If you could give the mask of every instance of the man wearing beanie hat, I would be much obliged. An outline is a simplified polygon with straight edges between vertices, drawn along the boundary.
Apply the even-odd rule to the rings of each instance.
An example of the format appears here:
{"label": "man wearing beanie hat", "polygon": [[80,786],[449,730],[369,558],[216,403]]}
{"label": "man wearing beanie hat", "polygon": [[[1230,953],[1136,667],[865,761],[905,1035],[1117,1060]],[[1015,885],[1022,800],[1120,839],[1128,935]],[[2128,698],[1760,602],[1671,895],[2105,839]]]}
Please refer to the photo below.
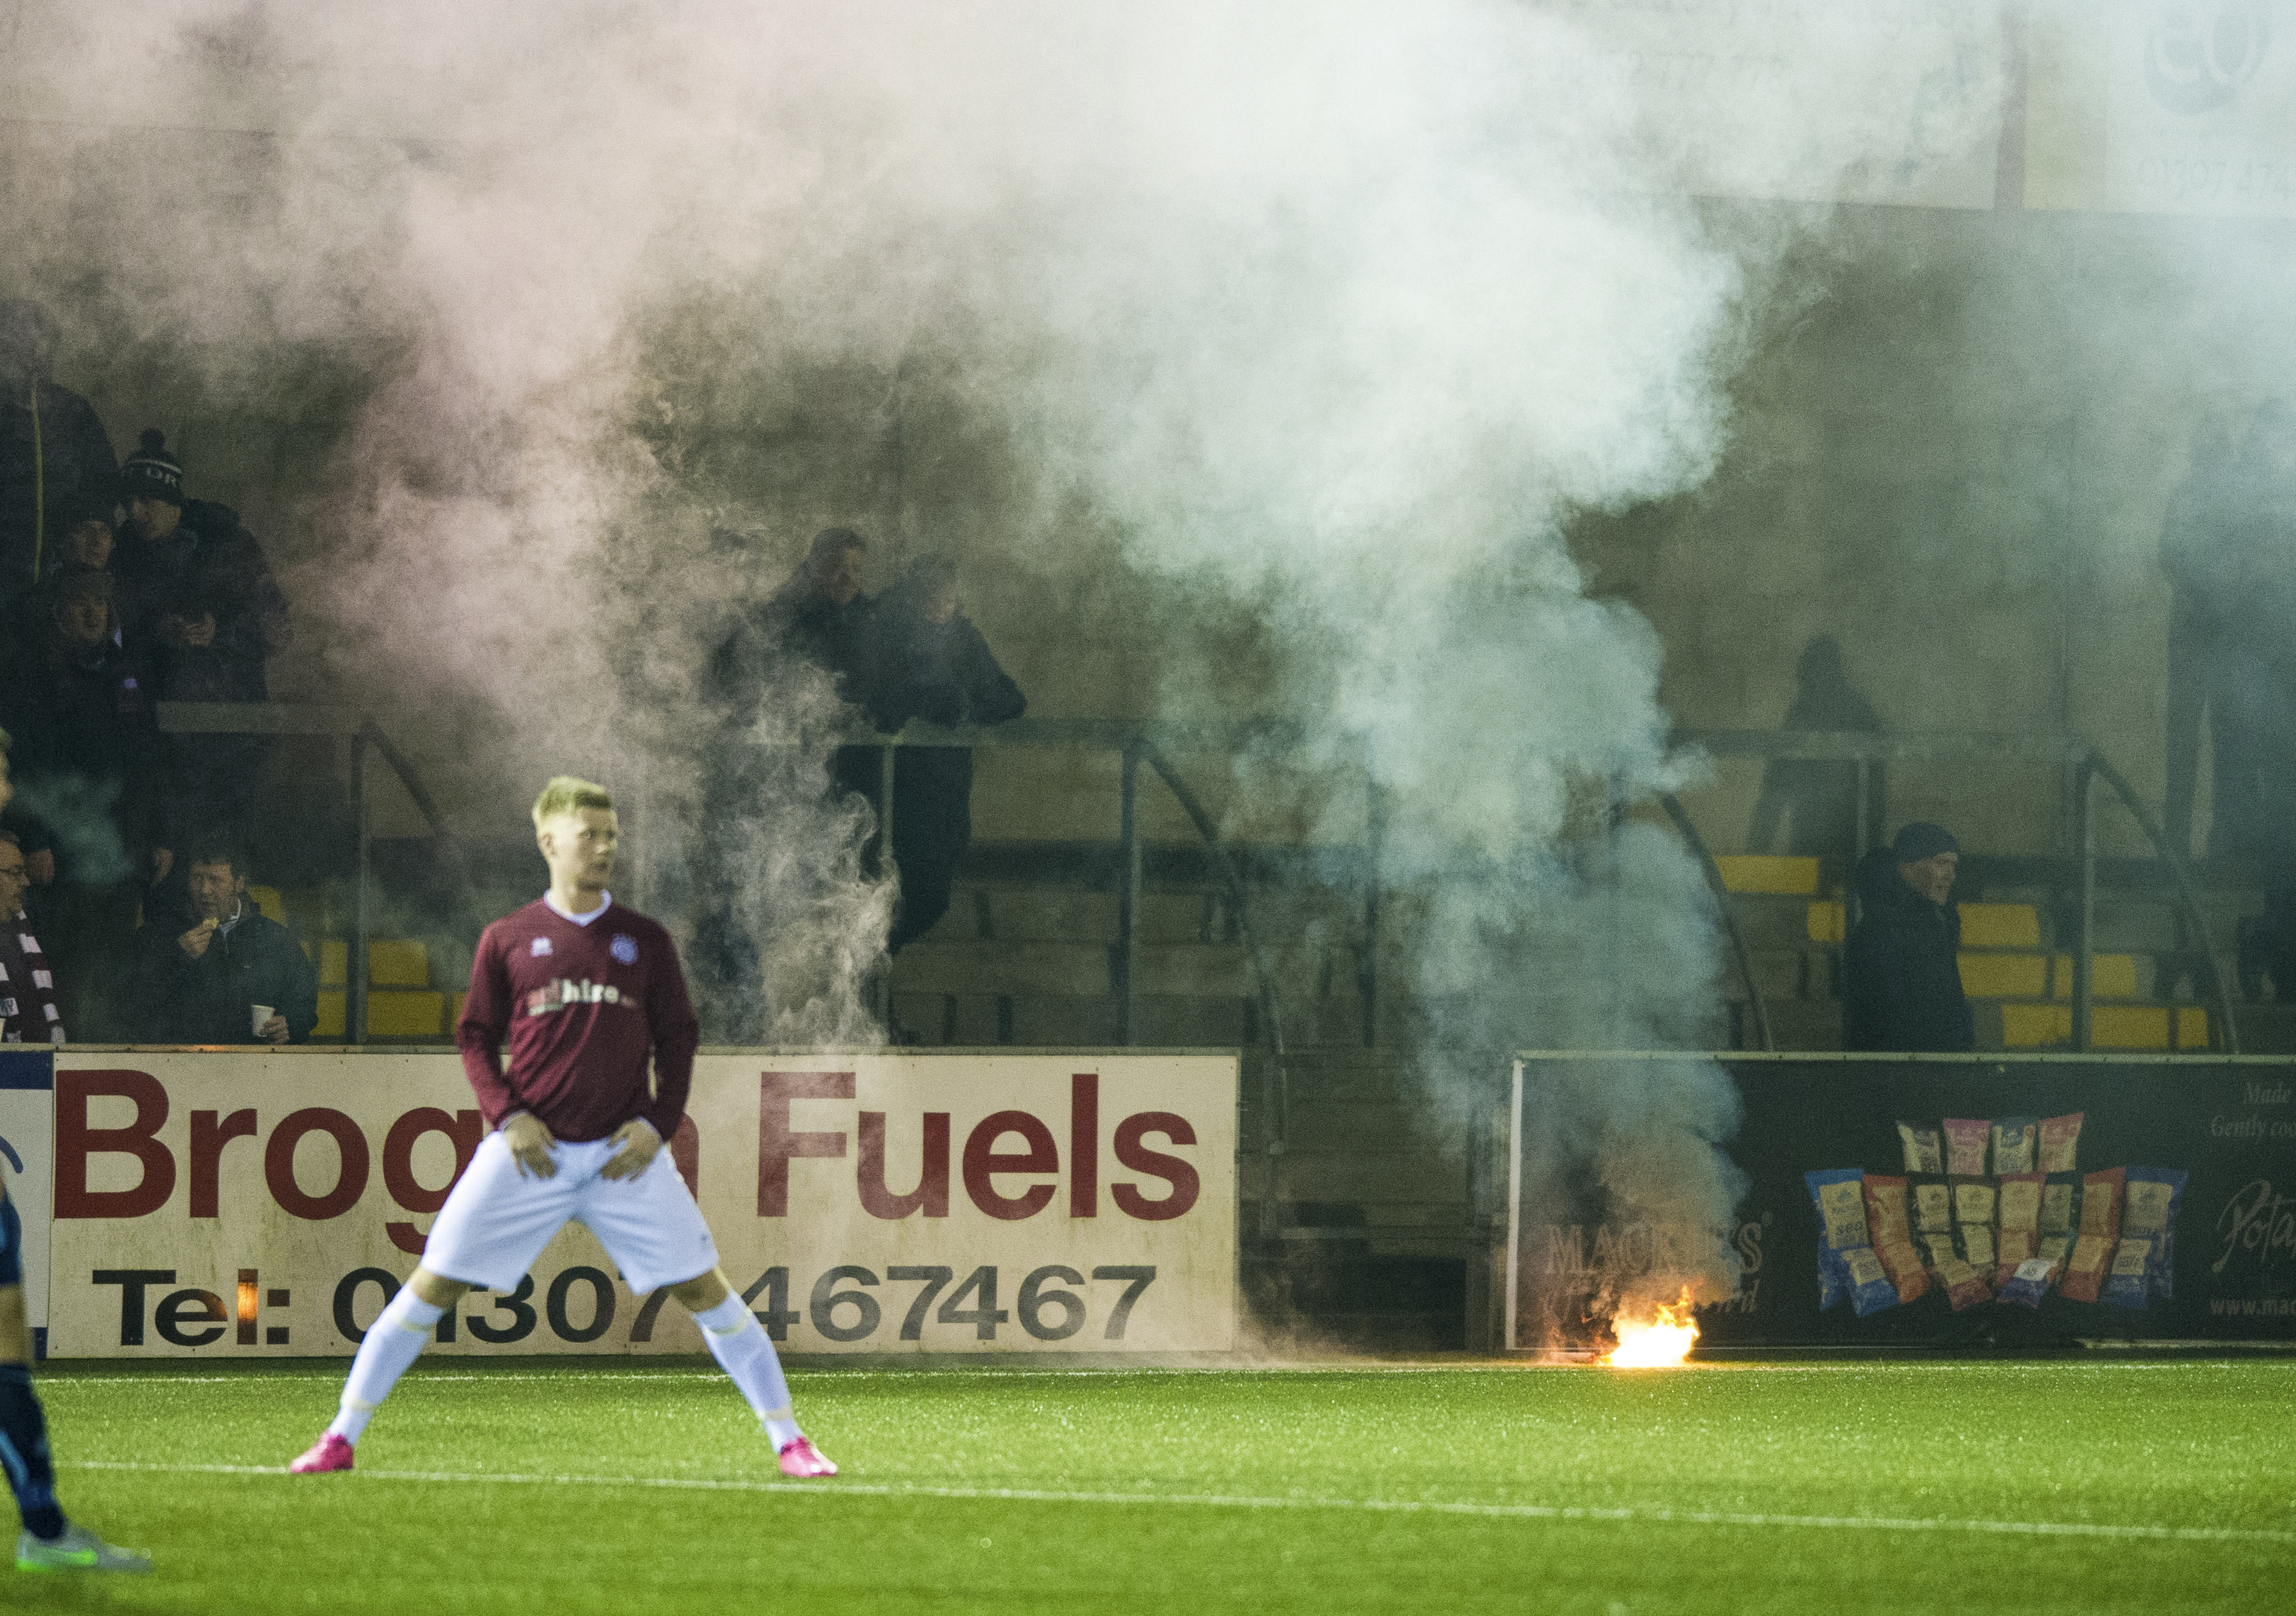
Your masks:
{"label": "man wearing beanie hat", "polygon": [[1844,950],[1844,1049],[1901,1052],[1957,1052],[1974,1048],[1972,1016],[1958,973],[1959,914],[1948,900],[1958,869],[1958,844],[1948,831],[1931,822],[1911,822],[1901,828],[1890,847],[1868,853],[1857,870],[1861,913]]}
{"label": "man wearing beanie hat", "polygon": [[[255,703],[267,700],[266,657],[284,648],[290,633],[285,603],[258,543],[228,506],[186,498],[184,469],[159,429],[148,428],[119,476],[129,514],[112,562],[124,644],[143,672],[150,696],[162,701]],[[260,736],[171,737],[168,822],[170,834],[209,829],[241,820],[266,746]]]}
{"label": "man wearing beanie hat", "polygon": [[85,398],[53,380],[52,372],[60,335],[56,321],[42,305],[28,299],[0,300],[0,600],[21,599],[62,557],[66,537],[77,526],[99,519],[110,522],[117,495],[119,462],[100,419]]}

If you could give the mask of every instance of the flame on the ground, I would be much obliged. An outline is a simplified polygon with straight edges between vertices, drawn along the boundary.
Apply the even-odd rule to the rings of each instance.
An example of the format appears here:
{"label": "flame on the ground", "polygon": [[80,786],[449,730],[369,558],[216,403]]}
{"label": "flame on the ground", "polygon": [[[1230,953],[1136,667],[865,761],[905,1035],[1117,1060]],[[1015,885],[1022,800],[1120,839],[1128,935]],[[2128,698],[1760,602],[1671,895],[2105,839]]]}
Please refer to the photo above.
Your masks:
{"label": "flame on the ground", "polygon": [[1610,1367],[1660,1367],[1682,1366],[1700,1334],[1692,1309],[1691,1293],[1685,1288],[1676,1304],[1657,1304],[1653,1318],[1644,1322],[1620,1317],[1612,1318],[1612,1327],[1618,1344],[1601,1362]]}

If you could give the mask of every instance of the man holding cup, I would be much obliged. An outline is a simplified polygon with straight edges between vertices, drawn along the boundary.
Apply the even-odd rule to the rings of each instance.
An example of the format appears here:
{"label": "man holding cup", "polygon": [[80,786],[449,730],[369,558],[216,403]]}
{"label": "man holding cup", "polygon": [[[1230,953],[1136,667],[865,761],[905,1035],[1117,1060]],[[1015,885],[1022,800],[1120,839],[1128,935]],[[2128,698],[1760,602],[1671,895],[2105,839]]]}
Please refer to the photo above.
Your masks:
{"label": "man holding cup", "polygon": [[196,842],[188,853],[187,886],[192,924],[182,930],[174,919],[147,923],[141,936],[131,991],[131,1014],[143,1041],[199,1044],[299,1043],[307,1041],[317,1019],[316,975],[300,946],[285,927],[262,915],[246,900],[247,866],[244,854],[226,842]]}

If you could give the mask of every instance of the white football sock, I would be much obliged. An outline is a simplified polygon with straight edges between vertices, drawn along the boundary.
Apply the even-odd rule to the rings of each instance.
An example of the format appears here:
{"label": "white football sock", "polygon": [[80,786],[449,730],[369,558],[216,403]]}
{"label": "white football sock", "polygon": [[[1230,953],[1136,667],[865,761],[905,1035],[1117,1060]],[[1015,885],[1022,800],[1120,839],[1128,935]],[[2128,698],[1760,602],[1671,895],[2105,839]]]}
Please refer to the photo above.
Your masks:
{"label": "white football sock", "polygon": [[420,1301],[411,1285],[402,1286],[363,1339],[344,1386],[339,1413],[327,1430],[356,1444],[378,1407],[406,1369],[417,1359],[444,1309]]}
{"label": "white football sock", "polygon": [[738,1388],[762,1423],[777,1451],[801,1434],[793,1418],[790,1395],[771,1340],[739,1294],[730,1294],[715,1307],[693,1313],[711,1354]]}

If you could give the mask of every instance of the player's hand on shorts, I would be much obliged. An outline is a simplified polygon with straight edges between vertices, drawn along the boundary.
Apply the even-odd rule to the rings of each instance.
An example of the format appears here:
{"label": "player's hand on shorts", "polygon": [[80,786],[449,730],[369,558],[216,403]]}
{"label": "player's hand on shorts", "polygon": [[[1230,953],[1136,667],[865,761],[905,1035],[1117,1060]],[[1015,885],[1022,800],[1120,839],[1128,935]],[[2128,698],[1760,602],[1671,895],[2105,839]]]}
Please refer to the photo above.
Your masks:
{"label": "player's hand on shorts", "polygon": [[662,1146],[662,1140],[652,1126],[644,1119],[636,1119],[619,1129],[610,1139],[619,1147],[600,1171],[605,1179],[617,1180],[637,1176],[648,1168]]}
{"label": "player's hand on shorts", "polygon": [[559,1167],[551,1153],[556,1142],[545,1125],[530,1113],[520,1113],[503,1122],[501,1131],[522,1177],[529,1174],[545,1179],[555,1176]]}

